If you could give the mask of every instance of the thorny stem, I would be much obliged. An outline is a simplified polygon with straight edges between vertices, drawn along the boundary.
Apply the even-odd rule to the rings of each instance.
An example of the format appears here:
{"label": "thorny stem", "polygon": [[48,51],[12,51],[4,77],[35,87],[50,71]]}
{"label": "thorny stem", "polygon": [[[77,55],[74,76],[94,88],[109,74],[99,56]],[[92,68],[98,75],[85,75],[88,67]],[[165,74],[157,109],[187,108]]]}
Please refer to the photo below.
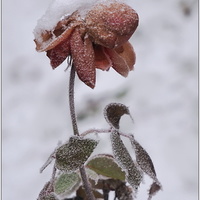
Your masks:
{"label": "thorny stem", "polygon": [[[72,64],[70,76],[69,87],[69,98],[70,112],[72,123],[74,134],[75,135],[79,136],[79,133],[77,123],[75,111],[74,100],[74,91],[75,73],[75,68],[73,64]],[[86,195],[88,199],[89,200],[95,200],[94,194],[93,194],[90,183],[89,182],[86,173],[84,165],[79,168],[81,176],[83,183],[83,187],[84,185]]]}

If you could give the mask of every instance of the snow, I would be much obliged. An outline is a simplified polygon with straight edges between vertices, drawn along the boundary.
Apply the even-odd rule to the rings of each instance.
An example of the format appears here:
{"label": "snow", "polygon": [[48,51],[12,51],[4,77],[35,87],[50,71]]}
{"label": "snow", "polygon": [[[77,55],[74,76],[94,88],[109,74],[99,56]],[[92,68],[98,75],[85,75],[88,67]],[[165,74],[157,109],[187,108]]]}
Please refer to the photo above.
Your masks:
{"label": "snow", "polygon": [[39,38],[38,37],[44,30],[51,31],[56,25],[63,17],[71,15],[74,12],[78,10],[81,16],[84,18],[85,15],[90,8],[99,3],[112,2],[114,1],[112,0],[107,1],[103,0],[89,0],[85,1],[77,0],[54,0],[49,6],[46,11],[44,15],[38,20],[37,25],[34,30],[34,32],[35,38]]}
{"label": "snow", "polygon": [[95,0],[84,1],[76,0],[65,1],[61,0],[54,0],[49,6],[46,11],[44,15],[38,20],[38,23],[34,31],[36,33],[40,32],[43,30],[52,30],[60,20],[62,17],[66,16],[71,15],[74,11],[79,10],[83,12],[84,12],[89,8],[95,3]]}
{"label": "snow", "polygon": [[[163,1],[147,0],[139,1],[127,0],[128,4],[132,6],[138,13],[140,18],[139,26],[130,41],[133,45],[137,56],[135,70],[126,78],[122,77],[112,69],[108,72],[98,70],[96,88],[92,90],[76,78],[75,98],[80,132],[92,128],[109,128],[103,116],[103,109],[108,103],[116,101],[129,107],[130,112],[134,119],[134,126],[132,123],[123,125],[129,132],[133,132],[135,138],[149,154],[154,164],[157,176],[163,187],[163,191],[159,192],[153,199],[197,200],[198,169],[197,162],[198,148],[198,41],[197,35],[198,27],[197,0],[173,0]],[[37,24],[37,20],[44,14],[51,2],[47,0],[38,0],[30,1],[18,0],[17,5],[15,0],[7,0],[3,2],[2,47],[3,52],[2,71],[2,104],[2,163],[2,199],[8,200],[17,199],[23,200],[36,199],[43,186],[50,178],[52,170],[52,164],[40,175],[39,170],[56,146],[59,140],[65,142],[72,134],[72,128],[70,122],[67,91],[69,75],[69,70],[64,72],[67,66],[65,62],[55,70],[51,69],[48,58],[42,53],[36,53],[35,48],[33,30]],[[104,133],[98,137],[102,139],[98,146],[98,152],[108,154],[111,150],[108,134]],[[147,198],[147,191],[152,181],[145,176],[145,181],[138,190],[138,200]],[[59,18],[64,10],[60,9],[61,13],[57,13]],[[91,5],[91,1],[83,1]],[[67,10],[74,11],[69,6]]]}

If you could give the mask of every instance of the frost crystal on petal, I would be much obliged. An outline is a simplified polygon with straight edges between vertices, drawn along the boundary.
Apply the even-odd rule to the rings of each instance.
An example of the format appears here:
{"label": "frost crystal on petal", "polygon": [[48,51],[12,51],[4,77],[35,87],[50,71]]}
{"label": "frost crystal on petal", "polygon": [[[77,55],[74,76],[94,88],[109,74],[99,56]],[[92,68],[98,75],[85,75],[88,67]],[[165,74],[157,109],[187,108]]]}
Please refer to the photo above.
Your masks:
{"label": "frost crystal on petal", "polygon": [[97,145],[99,143],[95,140],[91,139],[84,139],[80,137],[76,136],[69,138],[69,142],[63,145],[57,149],[56,154],[56,163],[55,161],[56,167],[60,170],[70,172],[74,171],[77,169],[86,162],[89,157]]}

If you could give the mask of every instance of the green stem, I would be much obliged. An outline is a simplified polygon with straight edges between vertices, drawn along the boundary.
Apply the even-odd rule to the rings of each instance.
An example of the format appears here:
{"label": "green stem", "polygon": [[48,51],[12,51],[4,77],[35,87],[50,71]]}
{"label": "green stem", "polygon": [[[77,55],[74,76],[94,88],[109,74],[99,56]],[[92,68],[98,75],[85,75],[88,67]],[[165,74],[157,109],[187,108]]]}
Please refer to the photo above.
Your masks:
{"label": "green stem", "polygon": [[[69,98],[70,112],[72,123],[74,135],[80,136],[78,129],[77,121],[75,112],[74,95],[74,91],[75,73],[75,68],[73,64],[72,64],[70,76],[69,87]],[[88,200],[95,200],[94,194],[93,194],[91,186],[89,182],[86,173],[84,165],[83,167],[82,165],[79,169],[81,176],[84,188],[85,188],[85,192]]]}

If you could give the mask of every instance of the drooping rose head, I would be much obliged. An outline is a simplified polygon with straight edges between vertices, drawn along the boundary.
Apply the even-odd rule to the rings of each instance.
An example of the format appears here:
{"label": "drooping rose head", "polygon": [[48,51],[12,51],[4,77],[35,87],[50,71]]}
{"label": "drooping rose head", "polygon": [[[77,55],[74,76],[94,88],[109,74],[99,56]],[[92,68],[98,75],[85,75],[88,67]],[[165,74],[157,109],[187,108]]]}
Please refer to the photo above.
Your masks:
{"label": "drooping rose head", "polygon": [[95,88],[96,76],[96,68],[108,71],[111,66],[114,69],[120,74],[125,77],[128,75],[129,71],[133,70],[135,62],[135,53],[132,46],[128,41],[137,28],[139,19],[137,13],[129,5],[115,1],[114,1],[97,4],[90,9],[85,13],[84,17],[80,14],[79,10],[75,10],[72,14],[66,17],[63,17],[52,30],[42,30],[40,34],[35,37],[36,49],[38,51],[46,51],[51,63],[53,69],[57,67],[68,57],[70,57],[75,68],[79,78],[87,85],[92,88]]}

